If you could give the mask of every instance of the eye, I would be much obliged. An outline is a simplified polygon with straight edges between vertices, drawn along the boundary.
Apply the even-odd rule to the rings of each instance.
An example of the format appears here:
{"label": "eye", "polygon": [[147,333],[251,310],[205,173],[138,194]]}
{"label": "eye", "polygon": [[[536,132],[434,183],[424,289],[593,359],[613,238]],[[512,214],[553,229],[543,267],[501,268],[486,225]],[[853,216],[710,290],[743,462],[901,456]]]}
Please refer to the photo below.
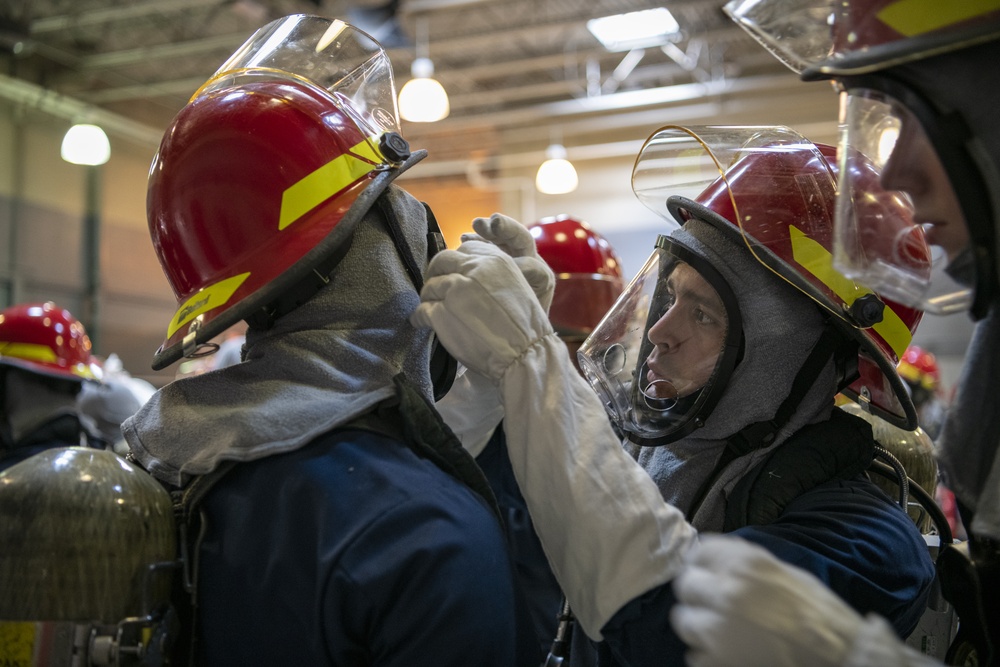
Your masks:
{"label": "eye", "polygon": [[716,320],[703,310],[700,308],[695,308],[695,319],[699,324],[706,325],[710,325],[715,324]]}
{"label": "eye", "polygon": [[670,290],[668,290],[663,300],[660,312],[661,317],[667,313],[676,303],[676,295]]}

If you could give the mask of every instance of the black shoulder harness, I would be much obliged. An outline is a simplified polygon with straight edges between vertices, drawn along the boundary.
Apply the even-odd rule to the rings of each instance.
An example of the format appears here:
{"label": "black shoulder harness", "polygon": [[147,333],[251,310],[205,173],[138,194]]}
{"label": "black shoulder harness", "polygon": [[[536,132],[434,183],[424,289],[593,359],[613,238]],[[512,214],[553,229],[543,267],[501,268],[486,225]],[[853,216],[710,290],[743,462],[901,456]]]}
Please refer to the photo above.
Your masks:
{"label": "black shoulder harness", "polygon": [[765,459],[751,470],[737,483],[728,499],[723,530],[727,532],[748,525],[763,525],[773,522],[791,501],[803,493],[828,481],[851,479],[865,471],[875,458],[875,443],[870,425],[864,420],[835,408],[829,420],[805,426],[778,447]]}

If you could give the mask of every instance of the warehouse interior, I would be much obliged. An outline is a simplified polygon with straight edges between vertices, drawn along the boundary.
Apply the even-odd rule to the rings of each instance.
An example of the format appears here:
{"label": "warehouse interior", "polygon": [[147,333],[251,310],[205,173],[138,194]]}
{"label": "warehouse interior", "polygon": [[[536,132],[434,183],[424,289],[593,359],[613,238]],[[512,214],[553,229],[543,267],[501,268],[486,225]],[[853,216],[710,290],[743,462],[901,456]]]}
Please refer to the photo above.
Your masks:
{"label": "warehouse interior", "polygon": [[[130,373],[161,387],[177,375],[176,366],[154,372],[149,365],[177,305],[151,247],[145,214],[147,170],[166,127],[195,91],[255,29],[278,17],[298,13],[342,18],[382,41],[392,62],[397,89],[412,77],[411,66],[419,56],[433,60],[434,75],[449,93],[450,114],[433,123],[403,122],[403,134],[414,148],[427,149],[429,156],[401,178],[400,184],[432,207],[453,247],[474,217],[502,211],[524,222],[567,213],[583,219],[610,241],[622,258],[626,277],[633,276],[649,253],[663,223],[637,201],[629,186],[632,164],[646,137],[665,125],[788,125],[815,142],[836,143],[838,98],[829,83],[804,83],[727,18],[718,2],[676,0],[667,4],[679,29],[660,41],[607,48],[587,29],[591,19],[665,6],[644,0],[379,0],[6,0],[0,8],[0,270],[0,305],[51,299],[81,317],[100,356],[118,355]],[[946,389],[954,384],[972,328],[966,314],[925,317],[915,341],[938,356]],[[100,125],[110,138],[111,158],[101,166],[75,166],[60,159],[60,144],[69,126],[82,122]],[[569,194],[549,195],[536,191],[534,177],[551,144],[561,144],[579,174],[579,186]]]}

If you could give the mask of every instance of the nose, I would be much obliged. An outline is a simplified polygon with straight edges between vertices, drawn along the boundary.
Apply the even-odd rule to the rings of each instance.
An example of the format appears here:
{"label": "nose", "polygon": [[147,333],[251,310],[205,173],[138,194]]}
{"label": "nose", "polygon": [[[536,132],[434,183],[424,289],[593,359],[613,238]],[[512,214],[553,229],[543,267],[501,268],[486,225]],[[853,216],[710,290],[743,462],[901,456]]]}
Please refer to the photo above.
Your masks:
{"label": "nose", "polygon": [[689,335],[689,329],[683,323],[684,319],[678,315],[677,308],[671,306],[650,328],[647,334],[648,340],[659,348],[669,351],[675,350]]}

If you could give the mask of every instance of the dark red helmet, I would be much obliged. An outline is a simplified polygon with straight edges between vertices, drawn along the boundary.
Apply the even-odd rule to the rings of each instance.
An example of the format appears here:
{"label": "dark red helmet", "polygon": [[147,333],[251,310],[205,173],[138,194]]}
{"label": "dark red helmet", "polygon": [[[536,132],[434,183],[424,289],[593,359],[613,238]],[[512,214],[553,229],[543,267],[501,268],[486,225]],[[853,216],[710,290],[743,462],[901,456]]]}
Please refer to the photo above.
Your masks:
{"label": "dark red helmet", "polygon": [[14,305],[0,312],[0,363],[54,378],[80,381],[100,379],[100,370],[91,355],[91,342],[81,322],[68,311],[57,306],[51,302]]}
{"label": "dark red helmet", "polygon": [[535,240],[538,253],[556,274],[556,283],[549,318],[557,332],[564,336],[584,338],[591,332],[622,292],[624,284],[620,259],[608,241],[583,221],[566,214],[542,219],[528,226]]}

